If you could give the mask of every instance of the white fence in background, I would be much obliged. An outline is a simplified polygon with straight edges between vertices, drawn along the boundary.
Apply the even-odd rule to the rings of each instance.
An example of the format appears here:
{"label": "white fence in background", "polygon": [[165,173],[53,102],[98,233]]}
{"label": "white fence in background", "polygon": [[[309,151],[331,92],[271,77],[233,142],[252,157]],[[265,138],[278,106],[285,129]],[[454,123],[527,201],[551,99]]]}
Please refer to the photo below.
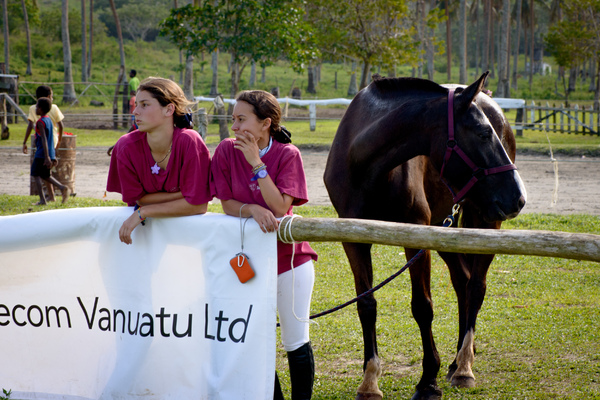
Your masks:
{"label": "white fence in background", "polygon": [[[330,105],[349,105],[352,100],[344,98],[326,99],[315,99],[303,100],[286,97],[282,98],[276,98],[281,105],[286,105],[309,106],[309,114],[310,130],[315,132],[316,128],[317,113],[316,109],[317,105],[321,106]],[[493,98],[499,104],[502,109],[525,109],[525,100],[520,99],[502,98]],[[210,102],[214,102],[216,98],[212,97],[199,96],[194,98],[197,101]],[[229,104],[235,104],[235,99],[223,98],[222,101]],[[520,126],[513,127],[513,129],[521,130],[523,128]]]}

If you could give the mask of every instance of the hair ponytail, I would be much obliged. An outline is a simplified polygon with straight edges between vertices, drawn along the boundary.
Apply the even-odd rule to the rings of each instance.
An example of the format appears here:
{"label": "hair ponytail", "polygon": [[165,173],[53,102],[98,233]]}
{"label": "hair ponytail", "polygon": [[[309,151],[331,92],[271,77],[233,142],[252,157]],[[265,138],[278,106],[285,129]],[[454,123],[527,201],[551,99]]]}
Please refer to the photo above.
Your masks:
{"label": "hair ponytail", "polygon": [[288,131],[284,126],[280,125],[279,130],[275,131],[272,133],[272,137],[277,141],[284,144],[293,142],[292,141],[291,136],[291,132]]}
{"label": "hair ponytail", "polygon": [[174,125],[179,128],[186,129],[192,129],[193,127],[193,123],[192,114],[188,112],[182,115],[178,115],[174,114]]}

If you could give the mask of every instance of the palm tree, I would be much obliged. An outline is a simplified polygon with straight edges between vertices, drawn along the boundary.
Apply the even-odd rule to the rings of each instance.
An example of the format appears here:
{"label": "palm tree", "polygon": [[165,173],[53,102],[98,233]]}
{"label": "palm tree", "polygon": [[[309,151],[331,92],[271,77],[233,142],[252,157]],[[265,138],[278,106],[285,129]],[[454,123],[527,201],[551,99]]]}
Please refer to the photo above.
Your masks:
{"label": "palm tree", "polygon": [[459,83],[463,84],[467,83],[467,34],[466,27],[467,23],[466,12],[466,0],[460,0],[459,13],[459,50],[460,66]]}
{"label": "palm tree", "polygon": [[[122,33],[120,22],[116,9],[115,5],[114,0],[109,0],[110,5],[115,21],[120,52],[120,59],[121,63],[118,76],[117,83],[115,89],[115,93],[113,101],[113,125],[114,129],[118,129],[118,110],[119,90],[121,85],[124,85],[126,80],[125,75],[125,57]],[[126,120],[124,124],[127,124]],[[125,92],[125,97],[127,94]]]}
{"label": "palm tree", "polygon": [[31,67],[32,59],[31,40],[30,33],[30,29],[29,25],[27,9],[26,5],[25,0],[21,0],[21,3],[23,11],[25,28],[27,44],[27,66],[25,74],[28,75],[32,75],[32,65]]}
{"label": "palm tree", "polygon": [[82,77],[82,82],[87,82],[87,70],[86,63],[87,59],[86,42],[86,15],[85,4],[86,0],[81,0],[81,12],[82,34],[82,40],[81,38],[82,46],[82,71],[81,69]]}
{"label": "palm tree", "polygon": [[73,103],[76,99],[75,91],[73,82],[72,69],[71,52],[68,17],[68,0],[62,0],[62,4],[61,33],[63,48],[64,72],[64,80],[63,103]]}
{"label": "palm tree", "polygon": [[515,19],[517,25],[516,30],[516,37],[514,41],[514,55],[513,68],[511,82],[511,87],[516,90],[518,87],[517,81],[518,67],[518,57],[519,53],[521,32],[522,4],[522,0],[516,0],[515,9],[516,14]]}
{"label": "palm tree", "polygon": [[446,26],[446,41],[447,63],[447,82],[451,82],[452,78],[451,77],[452,53],[452,48],[451,25],[451,21],[449,9],[449,1],[445,0],[445,4]]}
{"label": "palm tree", "polygon": [[10,73],[9,62],[9,36],[8,21],[7,0],[2,0],[3,21],[4,29],[4,47],[5,65],[5,69],[2,73],[8,74]]}
{"label": "palm tree", "polygon": [[90,0],[89,26],[89,45],[88,50],[87,71],[87,77],[90,78],[91,76],[92,54],[93,32],[93,0]]}
{"label": "palm tree", "polygon": [[500,44],[498,66],[498,77],[499,75],[497,94],[498,97],[509,97],[509,75],[508,71],[509,61],[509,56],[510,12],[510,4],[509,0],[502,0],[502,19],[500,33]]}

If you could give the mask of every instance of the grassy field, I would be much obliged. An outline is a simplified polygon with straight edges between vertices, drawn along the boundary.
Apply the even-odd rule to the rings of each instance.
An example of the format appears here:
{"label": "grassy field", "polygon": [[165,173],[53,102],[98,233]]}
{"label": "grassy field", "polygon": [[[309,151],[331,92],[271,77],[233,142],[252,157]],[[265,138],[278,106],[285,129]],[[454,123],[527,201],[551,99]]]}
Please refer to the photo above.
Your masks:
{"label": "grassy field", "polygon": [[[600,267],[595,263],[536,257],[503,255],[497,256],[489,272],[487,295],[480,314],[476,336],[477,353],[474,368],[478,386],[474,389],[460,390],[450,387],[443,377],[455,354],[457,327],[456,301],[447,270],[439,257],[433,255],[432,290],[435,305],[434,334],[442,362],[439,380],[445,399],[600,399]],[[379,305],[378,324],[379,350],[385,370],[379,384],[388,399],[410,398],[421,373],[422,350],[419,333],[410,311],[410,281],[408,275],[403,275],[376,293]],[[362,338],[355,306],[350,307],[319,319],[311,328],[311,338],[314,346],[317,370],[314,399],[352,399],[361,380],[362,362]],[[339,243],[312,243],[320,258],[316,266],[316,280],[312,305],[313,314],[328,309],[354,297],[353,280],[343,249]],[[525,214],[505,223],[504,229],[546,230],[600,234],[600,217],[580,215]],[[390,246],[374,246],[375,283],[382,281],[403,265],[402,249]],[[31,212],[31,197],[0,195],[0,216]],[[56,203],[34,209],[43,210],[74,207],[115,206],[122,202],[75,198],[66,205]],[[331,206],[297,207],[297,213],[305,217],[335,218],[336,214]],[[285,393],[289,394],[287,362],[283,348],[278,344],[277,367]],[[221,212],[219,205],[210,205],[209,212]]]}

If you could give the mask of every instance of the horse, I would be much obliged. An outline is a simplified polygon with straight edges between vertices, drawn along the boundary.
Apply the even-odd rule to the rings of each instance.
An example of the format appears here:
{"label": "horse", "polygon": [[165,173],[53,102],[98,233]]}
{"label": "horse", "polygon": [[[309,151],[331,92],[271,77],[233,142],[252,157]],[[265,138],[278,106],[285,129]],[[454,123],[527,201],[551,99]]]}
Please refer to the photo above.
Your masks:
{"label": "horse", "polygon": [[[526,191],[514,164],[516,148],[513,132],[500,107],[486,94],[482,93],[488,71],[470,85],[440,85],[428,80],[412,78],[385,78],[375,75],[372,82],[355,96],[342,119],[331,146],[324,174],[324,182],[332,203],[340,218],[357,218],[440,226],[458,203],[460,208],[458,221],[462,227],[499,229],[503,221],[517,216],[526,203]],[[452,283],[458,299],[459,327],[456,357],[449,367],[447,378],[454,387],[475,387],[475,378],[471,368],[474,360],[474,333],[477,316],[485,296],[487,271],[495,255],[438,252],[449,268]],[[437,384],[440,360],[432,334],[433,308],[430,289],[431,254],[427,251],[409,268],[412,288],[411,310],[420,330],[423,348],[422,375],[412,399],[440,399],[442,394]],[[383,395],[376,382],[382,370],[377,348],[376,329],[377,303],[372,293],[357,301],[357,309],[362,328],[364,345],[363,380],[357,391],[356,399],[381,399]],[[372,288],[373,270],[369,244],[342,243],[353,273],[356,292],[360,294]],[[411,259],[420,250],[405,248],[406,259]]]}

